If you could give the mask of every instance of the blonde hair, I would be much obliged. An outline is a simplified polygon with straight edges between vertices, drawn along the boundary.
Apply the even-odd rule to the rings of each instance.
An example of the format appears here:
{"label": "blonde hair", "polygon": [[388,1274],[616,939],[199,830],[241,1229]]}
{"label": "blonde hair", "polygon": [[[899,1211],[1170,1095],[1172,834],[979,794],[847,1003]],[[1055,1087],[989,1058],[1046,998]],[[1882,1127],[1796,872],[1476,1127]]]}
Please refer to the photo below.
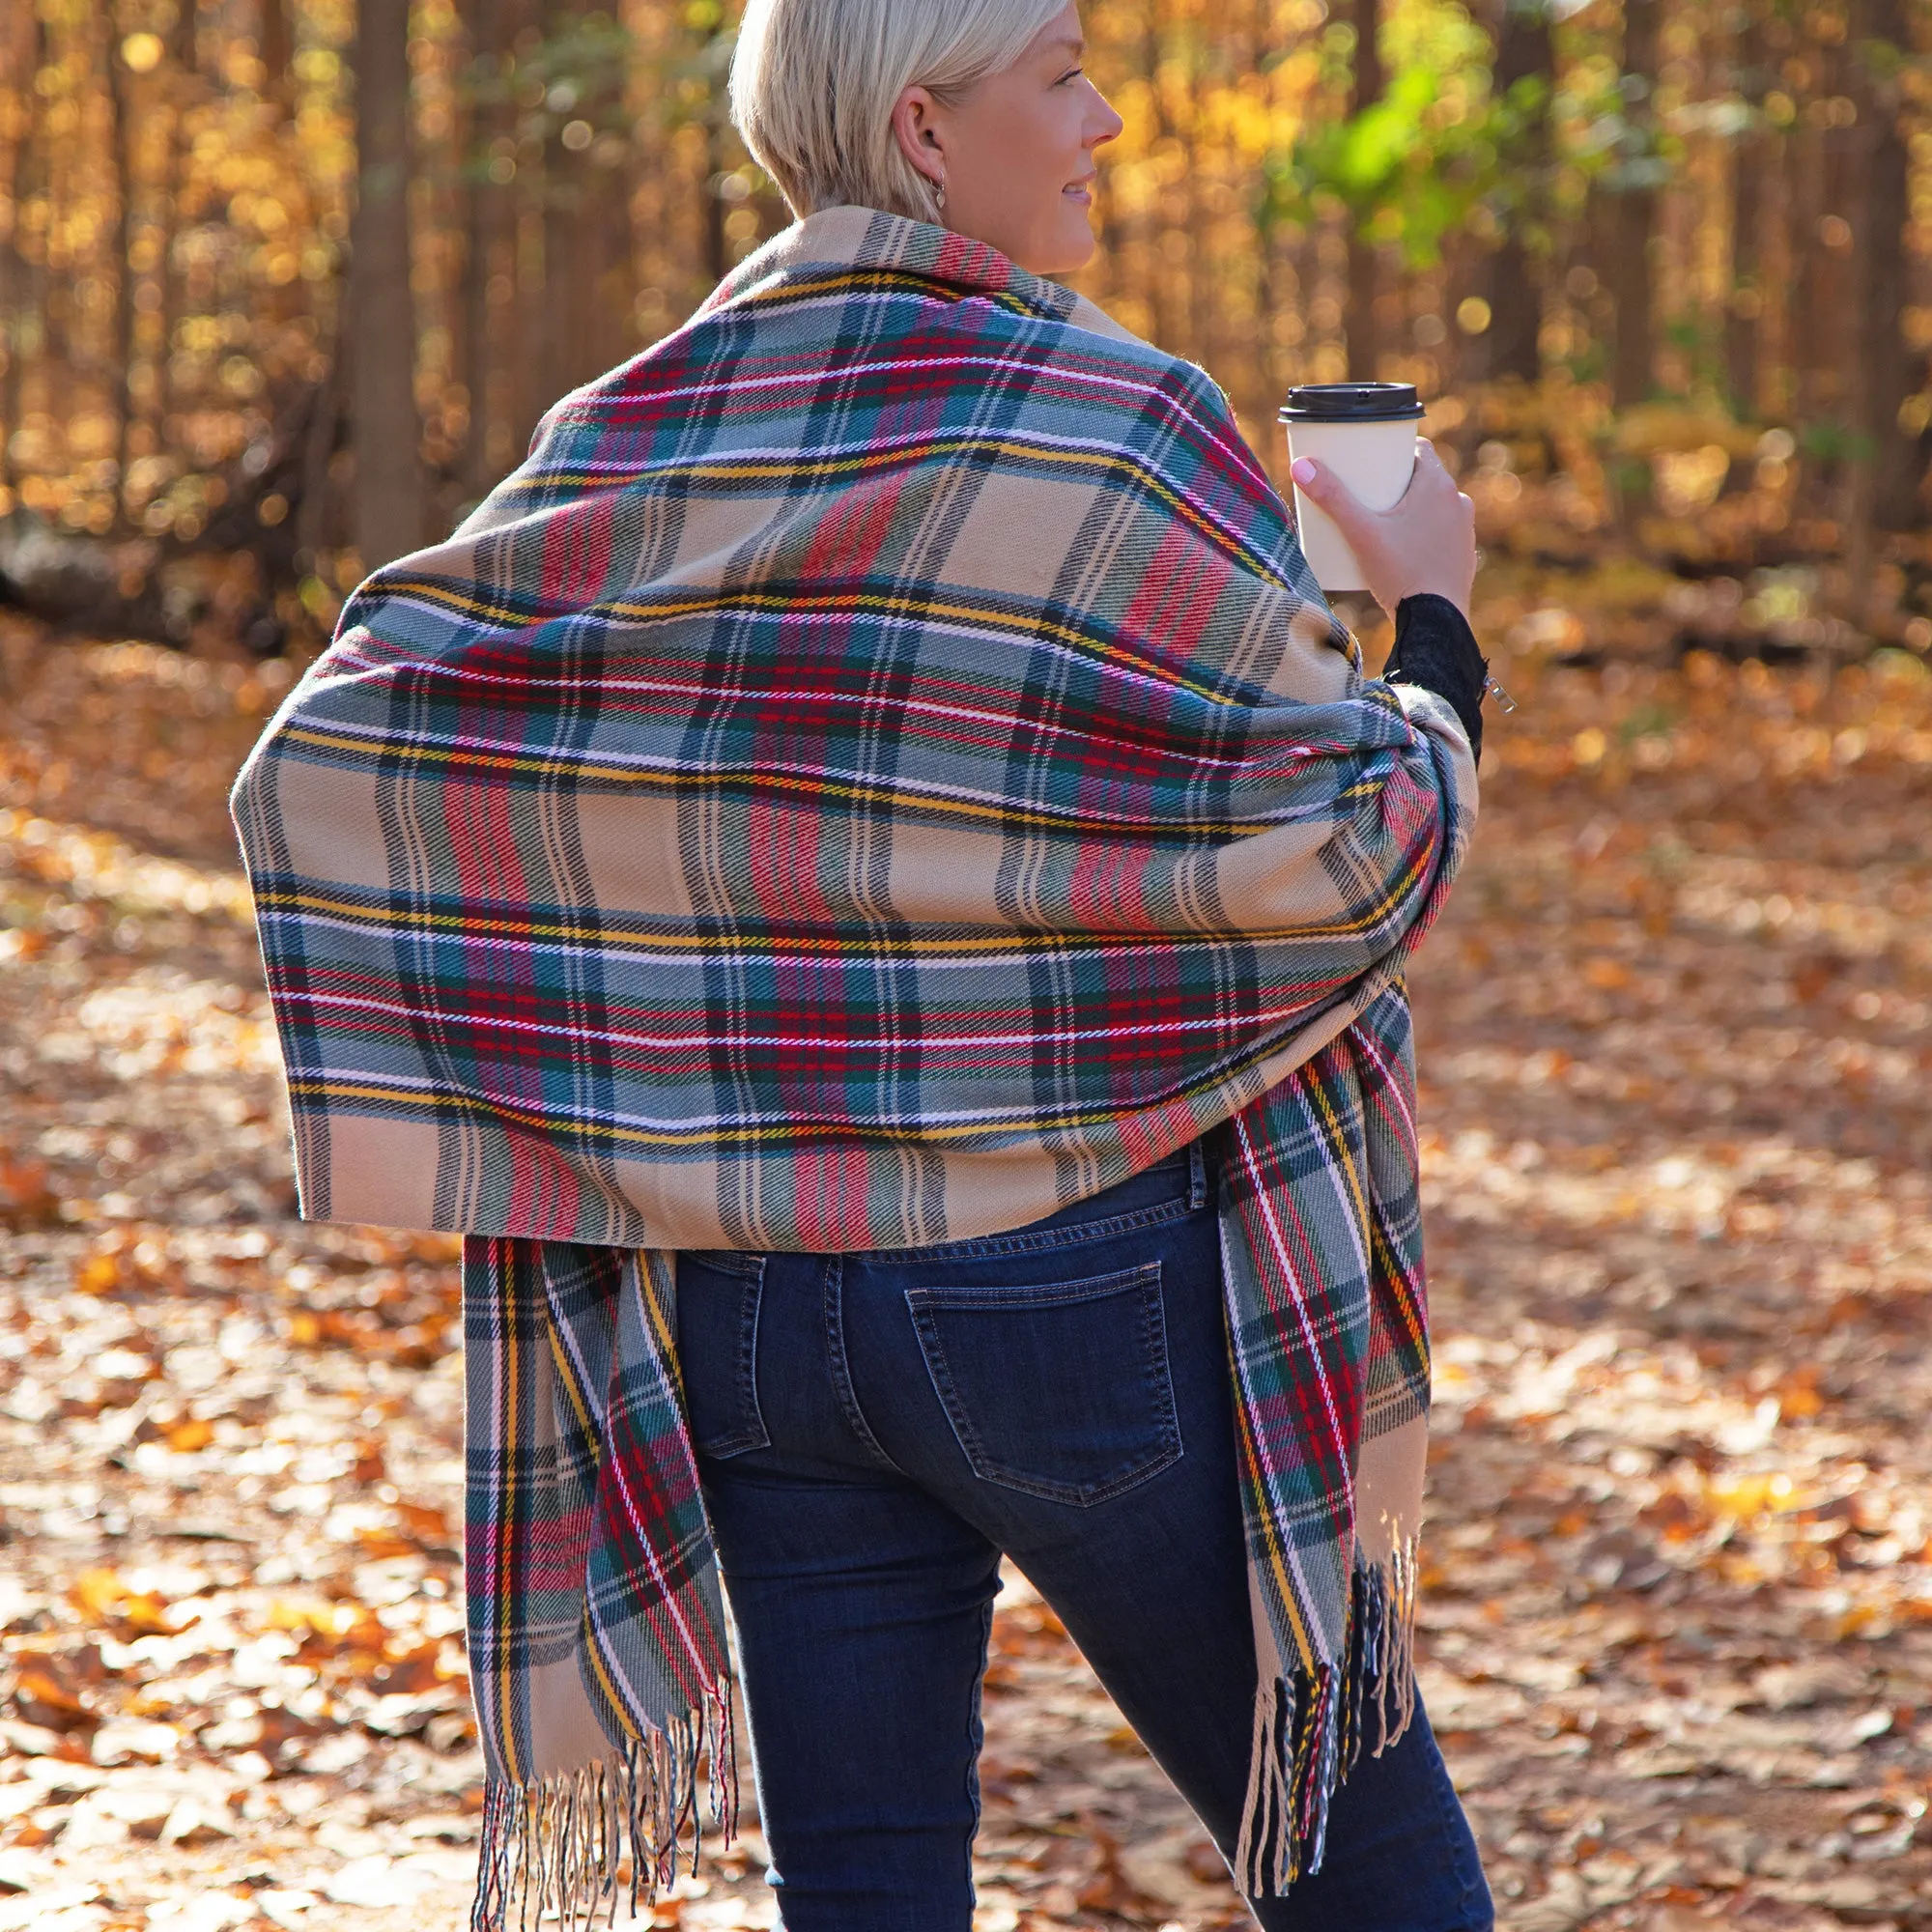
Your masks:
{"label": "blonde hair", "polygon": [[936,218],[930,184],[904,155],[892,127],[893,109],[905,87],[921,84],[951,105],[981,79],[1011,65],[1039,31],[1062,12],[1065,0],[749,0],[737,39],[728,86],[732,119],[753,156],[776,182],[797,216],[840,204],[867,207],[923,220]]}

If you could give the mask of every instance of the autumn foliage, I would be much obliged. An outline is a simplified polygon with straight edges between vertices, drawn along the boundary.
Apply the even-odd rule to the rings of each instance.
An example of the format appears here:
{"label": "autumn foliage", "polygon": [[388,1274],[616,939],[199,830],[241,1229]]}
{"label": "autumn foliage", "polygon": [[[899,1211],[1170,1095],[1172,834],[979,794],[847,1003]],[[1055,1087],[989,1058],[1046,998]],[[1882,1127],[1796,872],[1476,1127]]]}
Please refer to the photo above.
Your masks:
{"label": "autumn foliage", "polygon": [[[1512,1928],[1909,1923],[1932,1873],[1916,1834],[1932,1783],[1932,1535],[1919,1358],[1932,1274],[1931,947],[1932,677],[1904,651],[1837,669],[1690,655],[1679,668],[1566,667],[1577,612],[1509,595],[1482,614],[1520,708],[1491,724],[1479,849],[1416,973],[1438,1366],[1423,1684]],[[221,798],[287,672],[126,643],[57,648],[23,627],[6,638],[10,722],[0,745],[0,1926],[56,1900],[72,1926],[377,1926],[463,1906],[481,1775],[460,1676],[460,1351],[449,1241],[297,1223],[271,1039]],[[1210,1928],[1241,1922],[1208,1849],[1041,1605],[1015,1577],[997,1616],[988,1684],[981,1926]],[[770,1925],[755,1835],[659,1910],[661,1925]]]}
{"label": "autumn foliage", "polygon": [[[1126,116],[1097,186],[1098,257],[1081,283],[1131,327],[1207,364],[1271,459],[1274,411],[1291,382],[1371,374],[1418,383],[1450,457],[1496,500],[1487,539],[1499,564],[1567,572],[1593,643],[1621,649],[1626,613],[1676,642],[1675,588],[1696,593],[1696,633],[1725,645],[1932,646],[1923,528],[1932,308],[1923,283],[1931,32],[1920,0],[1093,0],[1090,69]],[[732,8],[642,0],[20,0],[0,28],[0,505],[108,541],[117,583],[165,580],[172,604],[126,618],[143,636],[244,628],[258,650],[324,629],[364,566],[440,533],[516,462],[548,404],[678,324],[724,271],[787,217],[724,118]],[[19,567],[0,523],[0,584]]]}
{"label": "autumn foliage", "polygon": [[[1512,1932],[1918,1926],[1932,1915],[1932,1491],[1925,1345],[1932,1266],[1932,553],[1925,528],[1932,23],[1921,1],[1088,0],[1093,70],[1127,119],[1100,185],[1101,253],[1082,284],[1129,325],[1208,365],[1272,463],[1274,408],[1290,382],[1366,372],[1415,382],[1480,516],[1479,637],[1519,709],[1491,713],[1477,853],[1415,969],[1437,1359],[1422,1683]],[[418,1927],[465,1909],[482,1775],[461,1677],[461,1335],[450,1241],[297,1220],[273,1042],[223,800],[241,757],[371,557],[355,523],[376,433],[407,500],[395,542],[436,534],[505,472],[554,398],[670,328],[784,213],[721,113],[733,14],[709,0],[24,0],[0,12],[0,604],[47,597],[49,534],[96,618],[0,622],[0,1932]],[[992,1634],[978,1932],[1242,1923],[1217,1862],[1040,1603],[1013,1577]],[[414,324],[352,355],[359,115],[399,73],[407,87],[407,190],[387,202]],[[771,1926],[756,1827],[657,1912],[661,1926]],[[385,352],[412,406],[371,418],[369,356]]]}

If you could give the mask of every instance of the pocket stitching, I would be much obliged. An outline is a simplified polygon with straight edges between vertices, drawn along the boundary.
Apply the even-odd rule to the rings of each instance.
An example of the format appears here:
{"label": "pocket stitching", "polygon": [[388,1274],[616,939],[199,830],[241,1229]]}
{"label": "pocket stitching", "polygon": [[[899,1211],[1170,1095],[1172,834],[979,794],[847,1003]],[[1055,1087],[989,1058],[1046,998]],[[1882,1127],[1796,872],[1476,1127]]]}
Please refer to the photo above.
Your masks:
{"label": "pocket stitching", "polygon": [[[1087,1508],[1111,1499],[1171,1466],[1182,1455],[1165,1332],[1161,1263],[1157,1260],[1080,1283],[1044,1285],[1053,1299],[1038,1299],[1025,1290],[904,1290],[927,1371],[955,1437],[975,1475],[998,1486],[1051,1501]],[[968,1412],[932,1315],[949,1306],[974,1308],[1000,1304],[1037,1307],[1096,1298],[1131,1287],[1139,1292],[1144,1383],[1153,1404],[1157,1445],[1145,1461],[1099,1484],[1055,1484],[1013,1469],[991,1456]],[[1068,1289],[1090,1289],[1087,1294],[1067,1294]],[[964,1302],[947,1297],[972,1296]]]}
{"label": "pocket stitching", "polygon": [[868,1251],[862,1258],[869,1264],[902,1266],[1050,1252],[1087,1242],[1107,1239],[1128,1232],[1162,1226],[1197,1211],[1188,1193],[1180,1193],[1172,1200],[1099,1220],[1076,1223],[1043,1233],[1019,1232],[976,1237],[921,1248]]}
{"label": "pocket stitching", "polygon": [[1157,1285],[1161,1266],[1158,1260],[1101,1275],[1065,1283],[939,1287],[910,1287],[903,1292],[909,1304],[965,1311],[1007,1305],[1032,1307],[1072,1304],[1104,1297],[1136,1286],[1145,1287],[1150,1276]]}
{"label": "pocket stitching", "polygon": [[763,1420],[756,1388],[756,1342],[761,1315],[766,1258],[763,1254],[747,1254],[743,1265],[721,1266],[708,1261],[700,1263],[741,1285],[743,1291],[733,1368],[733,1386],[739,1411],[737,1427],[728,1433],[699,1441],[694,1433],[692,1445],[702,1453],[720,1461],[770,1447],[770,1436]]}
{"label": "pocket stitching", "polygon": [[761,1284],[767,1257],[761,1252],[737,1250],[681,1250],[680,1259],[690,1264],[728,1276],[757,1280]]}

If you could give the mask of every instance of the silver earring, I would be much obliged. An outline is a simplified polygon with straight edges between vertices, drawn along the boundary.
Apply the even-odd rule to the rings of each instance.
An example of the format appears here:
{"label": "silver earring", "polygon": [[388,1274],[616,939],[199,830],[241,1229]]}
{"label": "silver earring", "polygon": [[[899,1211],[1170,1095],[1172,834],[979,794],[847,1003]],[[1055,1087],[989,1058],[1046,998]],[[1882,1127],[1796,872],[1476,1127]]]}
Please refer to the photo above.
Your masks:
{"label": "silver earring", "polygon": [[943,213],[945,206],[945,187],[943,182],[930,182],[929,185],[934,205],[936,210]]}

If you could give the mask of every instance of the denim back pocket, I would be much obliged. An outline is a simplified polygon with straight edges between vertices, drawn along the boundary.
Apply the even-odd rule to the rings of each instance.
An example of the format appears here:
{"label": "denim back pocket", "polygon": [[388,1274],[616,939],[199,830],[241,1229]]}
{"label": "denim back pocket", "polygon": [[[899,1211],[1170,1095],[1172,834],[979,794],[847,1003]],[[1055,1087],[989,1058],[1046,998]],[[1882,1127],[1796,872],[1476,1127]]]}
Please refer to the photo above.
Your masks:
{"label": "denim back pocket", "polygon": [[1085,1506],[1104,1501],[1168,1467],[1182,1453],[1167,1352],[1159,1261],[1088,1279],[1026,1286],[912,1288],[904,1291],[926,1367],[968,1463],[980,1479],[1048,1500]]}
{"label": "denim back pocket", "polygon": [[770,1445],[759,1407],[756,1385],[756,1348],[766,1257],[754,1254],[684,1252],[678,1256],[676,1283],[677,1357],[685,1395],[688,1426],[696,1449],[714,1458],[726,1458]]}

